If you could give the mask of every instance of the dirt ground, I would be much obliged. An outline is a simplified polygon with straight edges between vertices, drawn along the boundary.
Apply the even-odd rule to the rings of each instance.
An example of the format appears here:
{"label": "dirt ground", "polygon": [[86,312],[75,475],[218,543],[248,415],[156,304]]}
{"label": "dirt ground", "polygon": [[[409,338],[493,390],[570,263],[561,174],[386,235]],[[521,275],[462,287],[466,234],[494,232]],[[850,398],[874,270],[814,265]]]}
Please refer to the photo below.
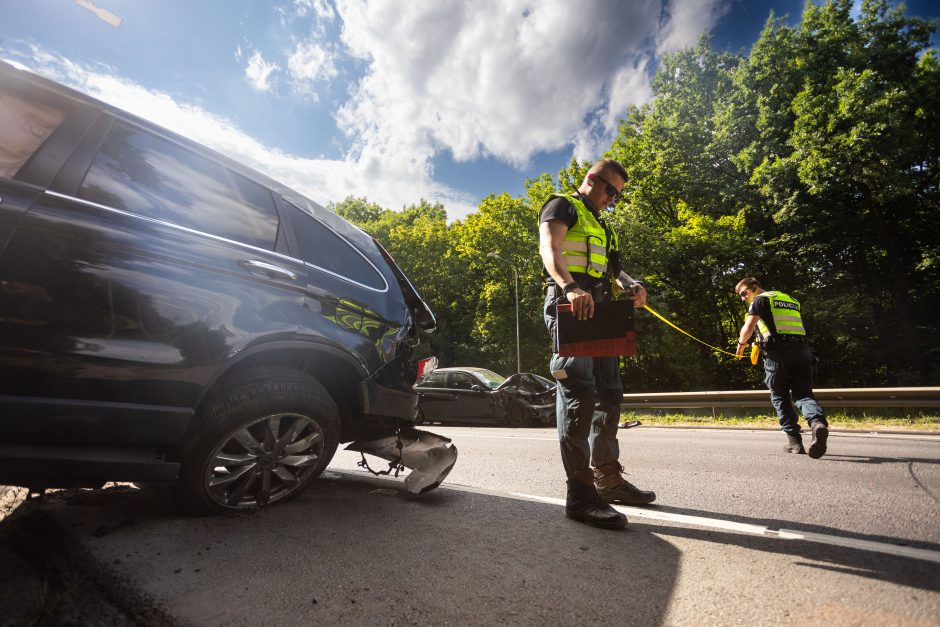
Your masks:
{"label": "dirt ground", "polygon": [[[27,489],[0,485],[0,627],[89,626],[112,627],[143,624],[122,610],[120,600],[112,599],[109,592],[95,584],[94,565],[86,563],[70,548],[48,516],[43,514],[36,501],[27,500]],[[50,494],[44,498],[57,498]]]}

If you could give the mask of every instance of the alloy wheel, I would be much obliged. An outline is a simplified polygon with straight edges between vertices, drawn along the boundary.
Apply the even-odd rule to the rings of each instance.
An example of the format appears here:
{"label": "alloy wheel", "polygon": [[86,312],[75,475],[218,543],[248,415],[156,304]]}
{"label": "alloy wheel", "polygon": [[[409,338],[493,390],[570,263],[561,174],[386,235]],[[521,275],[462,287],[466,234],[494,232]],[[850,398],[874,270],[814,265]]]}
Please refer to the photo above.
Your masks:
{"label": "alloy wheel", "polygon": [[316,421],[302,414],[290,413],[279,413],[264,417],[243,425],[229,433],[211,453],[206,467],[204,487],[208,495],[217,504],[228,509],[248,509],[264,506],[287,497],[302,485],[316,466],[324,451],[324,432]]}

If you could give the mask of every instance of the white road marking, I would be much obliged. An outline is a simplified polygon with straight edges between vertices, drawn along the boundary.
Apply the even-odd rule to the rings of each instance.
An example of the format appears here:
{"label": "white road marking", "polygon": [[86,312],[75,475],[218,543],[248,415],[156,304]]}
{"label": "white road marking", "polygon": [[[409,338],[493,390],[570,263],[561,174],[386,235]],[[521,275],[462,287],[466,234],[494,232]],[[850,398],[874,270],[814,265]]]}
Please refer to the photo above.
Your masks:
{"label": "white road marking", "polygon": [[884,439],[913,440],[940,442],[940,433],[930,432],[926,432],[919,434],[911,434],[883,433],[875,431],[856,432],[830,431],[830,436],[835,435],[839,437],[856,438],[862,438],[867,437]]}
{"label": "white road marking", "polygon": [[768,531],[768,534],[776,533],[778,538],[802,540],[880,553],[940,563],[940,552],[906,546],[831,535],[781,529],[776,532]]}
{"label": "white road marking", "polygon": [[[468,427],[448,427],[444,425],[435,425],[431,424],[420,427],[439,430],[443,428],[447,430],[441,433],[447,437],[452,437],[491,439],[511,439],[540,441],[549,440],[557,440],[555,427],[545,427],[552,435],[548,437],[539,437],[519,435],[495,435],[492,428],[476,428],[470,427],[473,431],[459,431]],[[876,431],[864,431],[852,432],[831,430],[829,434],[831,438],[872,438],[902,440],[928,441],[940,443],[940,433],[928,432],[907,434],[891,433],[884,433]],[[684,431],[729,431],[743,433],[764,433],[779,435],[779,429],[761,429],[733,428],[729,429],[693,427],[663,427],[650,425],[638,427],[643,430]],[[531,429],[527,431],[539,433],[541,429]]]}
{"label": "white road marking", "polygon": [[[940,563],[940,551],[931,550],[893,544],[811,532],[805,532],[782,529],[772,530],[765,526],[729,521],[720,519],[672,513],[643,508],[617,505],[612,505],[615,509],[631,517],[677,523],[691,526],[717,529],[784,540],[800,540],[867,551]],[[524,499],[562,505],[566,504],[564,499],[512,493]]]}
{"label": "white road marking", "polygon": [[[833,535],[784,529],[774,530],[764,526],[706,517],[672,513],[653,509],[615,505],[615,509],[631,517],[733,532],[782,540],[811,542],[927,561],[940,564],[940,551]],[[565,506],[565,500],[558,498],[499,491],[456,484],[446,484],[437,489],[457,491]],[[342,470],[330,468],[327,472],[358,478],[376,479],[365,471]],[[379,481],[400,481],[386,478]]]}
{"label": "white road marking", "polygon": [[453,439],[454,437],[467,438],[496,439],[507,439],[533,441],[550,441],[557,442],[557,435],[550,437],[514,436],[516,435],[500,435],[457,432],[459,433],[448,433],[442,434],[446,437]]}

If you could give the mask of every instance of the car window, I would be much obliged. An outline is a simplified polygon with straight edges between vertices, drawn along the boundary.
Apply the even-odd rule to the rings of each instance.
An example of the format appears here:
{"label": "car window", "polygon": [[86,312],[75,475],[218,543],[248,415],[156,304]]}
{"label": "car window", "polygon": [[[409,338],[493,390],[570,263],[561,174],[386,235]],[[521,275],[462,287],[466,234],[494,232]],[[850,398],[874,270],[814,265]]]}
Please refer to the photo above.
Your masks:
{"label": "car window", "polygon": [[372,264],[354,247],[327,226],[312,216],[291,204],[288,204],[291,219],[304,261],[329,273],[372,289],[383,291],[387,289],[388,285]]}
{"label": "car window", "polygon": [[152,218],[270,250],[274,249],[278,220],[270,192],[254,182],[172,142],[119,121],[115,121],[103,142],[78,192],[80,198]]}
{"label": "car window", "polygon": [[479,377],[483,379],[487,386],[492,389],[495,389],[501,385],[506,379],[506,378],[494,372],[487,370],[478,370],[476,372]]}
{"label": "car window", "polygon": [[524,385],[530,387],[535,391],[553,389],[556,385],[543,377],[532,373],[523,373],[518,375],[518,383],[520,386]]}
{"label": "car window", "polygon": [[445,381],[446,373],[442,372],[434,372],[426,378],[420,385],[420,387],[436,387],[441,388],[445,387]]}
{"label": "car window", "polygon": [[474,384],[478,384],[478,382],[467,374],[458,372],[450,373],[450,377],[448,383],[448,387],[455,389],[459,389],[470,390]]}
{"label": "car window", "polygon": [[0,178],[13,178],[19,170],[52,132],[61,124],[65,117],[65,112],[47,104],[42,103],[32,97],[0,92]]}

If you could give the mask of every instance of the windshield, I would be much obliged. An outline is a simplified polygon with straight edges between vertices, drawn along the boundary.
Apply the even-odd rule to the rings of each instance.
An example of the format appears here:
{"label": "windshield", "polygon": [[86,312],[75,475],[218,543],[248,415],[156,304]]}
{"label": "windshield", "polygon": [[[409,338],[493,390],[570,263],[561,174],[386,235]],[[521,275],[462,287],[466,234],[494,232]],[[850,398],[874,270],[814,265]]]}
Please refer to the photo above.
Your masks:
{"label": "windshield", "polygon": [[480,369],[473,372],[479,378],[491,389],[497,389],[506,379],[506,378],[492,371]]}
{"label": "windshield", "polygon": [[556,387],[554,382],[551,381],[546,378],[535,374],[531,374],[532,378],[546,389],[553,389]]}

